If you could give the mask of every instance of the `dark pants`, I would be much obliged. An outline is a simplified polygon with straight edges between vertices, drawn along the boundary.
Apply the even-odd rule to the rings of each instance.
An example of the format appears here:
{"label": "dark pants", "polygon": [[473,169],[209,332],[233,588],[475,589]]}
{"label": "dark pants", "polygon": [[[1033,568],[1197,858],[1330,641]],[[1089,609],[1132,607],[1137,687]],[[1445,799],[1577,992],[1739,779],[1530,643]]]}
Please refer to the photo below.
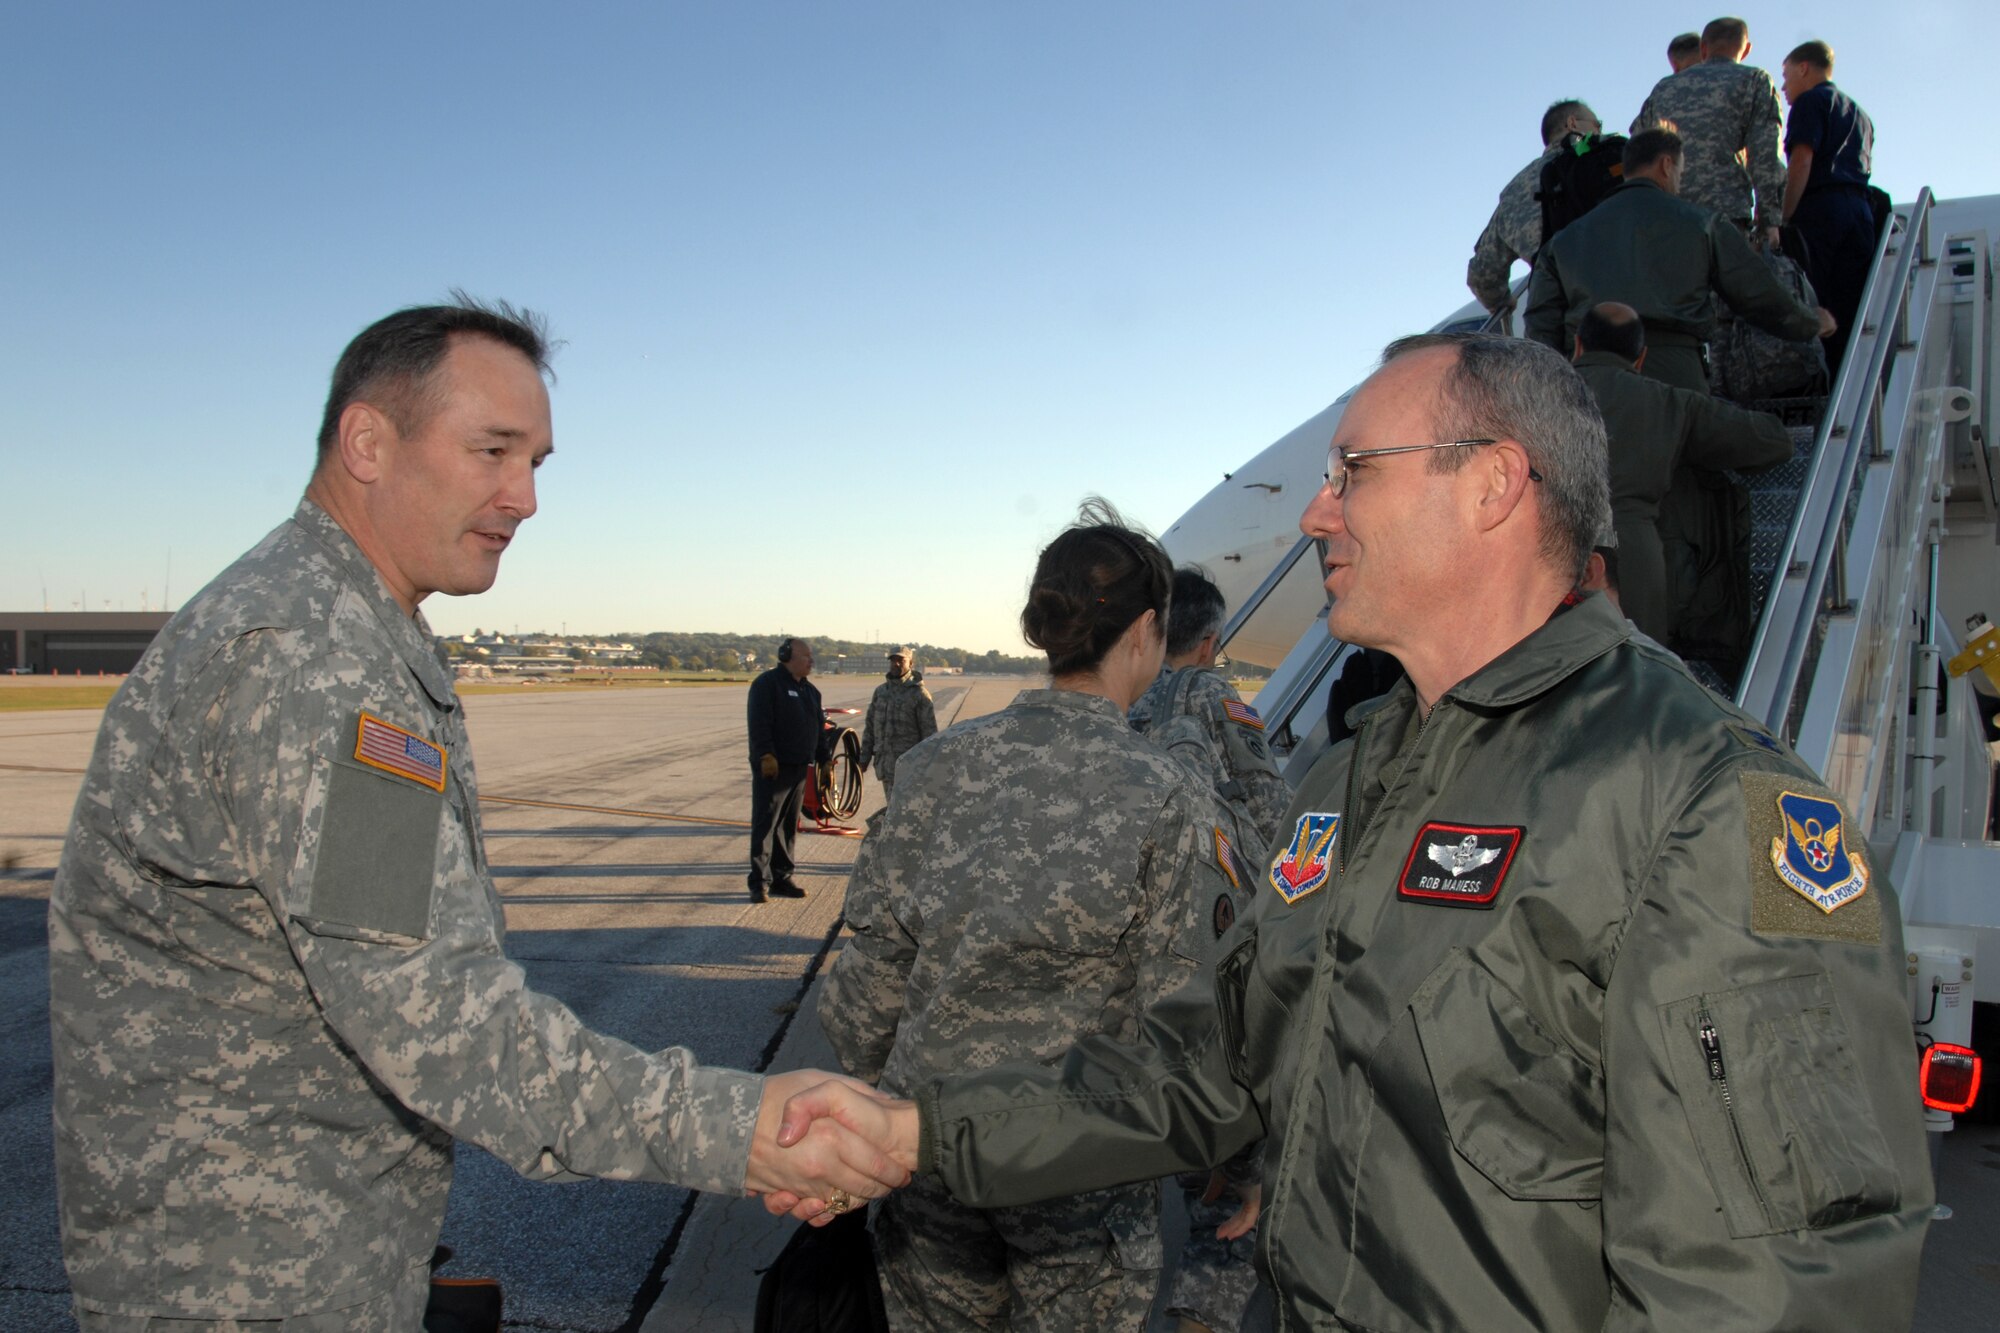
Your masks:
{"label": "dark pants", "polygon": [[805,764],[780,764],[777,777],[767,779],[753,767],[752,817],[749,882],[758,887],[790,882],[793,878],[796,829],[803,802],[804,784],[813,766]]}
{"label": "dark pants", "polygon": [[1856,320],[1878,237],[1873,210],[1865,193],[1837,188],[1812,191],[1800,200],[1791,222],[1805,247],[1804,267],[1820,303],[1830,311],[1839,324],[1835,334],[1825,340],[1829,371],[1836,374]]}

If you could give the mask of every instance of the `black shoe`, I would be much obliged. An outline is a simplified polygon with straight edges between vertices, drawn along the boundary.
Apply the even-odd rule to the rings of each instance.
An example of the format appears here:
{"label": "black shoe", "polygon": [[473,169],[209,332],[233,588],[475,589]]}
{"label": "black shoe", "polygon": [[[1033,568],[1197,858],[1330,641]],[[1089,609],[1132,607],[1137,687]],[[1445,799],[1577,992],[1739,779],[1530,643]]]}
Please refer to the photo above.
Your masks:
{"label": "black shoe", "polygon": [[764,884],[752,878],[748,883],[749,900],[753,905],[768,903],[768,896]]}
{"label": "black shoe", "polygon": [[788,880],[773,884],[770,890],[772,895],[785,898],[804,899],[808,893],[794,882]]}

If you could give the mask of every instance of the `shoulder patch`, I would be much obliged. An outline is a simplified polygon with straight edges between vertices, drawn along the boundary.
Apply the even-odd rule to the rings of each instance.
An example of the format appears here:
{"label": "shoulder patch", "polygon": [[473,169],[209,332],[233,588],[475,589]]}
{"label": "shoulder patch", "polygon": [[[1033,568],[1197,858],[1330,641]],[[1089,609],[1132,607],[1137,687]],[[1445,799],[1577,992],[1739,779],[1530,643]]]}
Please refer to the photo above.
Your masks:
{"label": "shoulder patch", "polygon": [[1331,874],[1331,853],[1337,838],[1341,817],[1338,813],[1308,812],[1299,816],[1289,843],[1272,862],[1267,873],[1267,881],[1289,905],[1322,887]]}
{"label": "shoulder patch", "polygon": [[1254,708],[1235,699],[1226,699],[1223,703],[1224,712],[1230,720],[1260,732],[1265,731],[1265,724]]}
{"label": "shoulder patch", "polygon": [[1219,939],[1226,934],[1235,921],[1235,905],[1233,897],[1227,893],[1217,895],[1213,906],[1212,921],[1215,937]]}
{"label": "shoulder patch", "polygon": [[1213,838],[1217,863],[1232,886],[1240,889],[1242,883],[1233,847],[1222,828],[1213,827]]}
{"label": "shoulder patch", "polygon": [[363,710],[359,716],[356,743],[352,756],[360,763],[421,784],[439,792],[444,791],[447,754],[442,747]]}
{"label": "shoulder patch", "polygon": [[1398,885],[1398,900],[1467,908],[1492,909],[1526,831],[1522,826],[1468,826],[1431,820],[1420,829],[1410,848]]}
{"label": "shoulder patch", "polygon": [[1784,773],[1746,772],[1740,775],[1748,844],[1752,929],[1761,935],[1832,939],[1862,944],[1880,943],[1882,930],[1880,896],[1867,893],[1874,875],[1865,850],[1847,824],[1844,812],[1832,795],[1812,781]]}

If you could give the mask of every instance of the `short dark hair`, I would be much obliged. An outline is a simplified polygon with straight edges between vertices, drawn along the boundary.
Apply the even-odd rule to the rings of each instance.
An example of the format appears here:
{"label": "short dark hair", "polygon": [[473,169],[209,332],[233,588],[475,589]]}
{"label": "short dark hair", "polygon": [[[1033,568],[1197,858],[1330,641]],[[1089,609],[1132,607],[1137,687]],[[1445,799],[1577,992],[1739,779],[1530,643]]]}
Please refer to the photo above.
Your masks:
{"label": "short dark hair", "polygon": [[1701,35],[1693,32],[1687,32],[1674,37],[1667,48],[1668,57],[1673,60],[1685,60],[1698,54],[1702,43]]}
{"label": "short dark hair", "polygon": [[1622,153],[1623,177],[1628,180],[1664,157],[1684,158],[1684,142],[1672,122],[1664,122],[1660,125],[1642,131],[1628,138]]}
{"label": "short dark hair", "polygon": [[1189,654],[1210,634],[1219,632],[1225,623],[1226,602],[1221,591],[1204,570],[1194,566],[1181,566],[1174,571],[1171,595],[1171,612],[1168,623],[1166,650],[1170,658]]}
{"label": "short dark hair", "polygon": [[350,404],[364,400],[381,409],[404,435],[421,430],[437,407],[432,378],[456,337],[485,337],[520,351],[542,375],[548,376],[551,347],[543,317],[505,302],[481,302],[454,288],[451,304],[405,308],[379,320],[364,329],[346,347],[336,365],[317,440],[318,456],[323,460],[334,447],[340,416]]}
{"label": "short dark hair", "polygon": [[1636,362],[1646,347],[1643,321],[1627,307],[1623,309],[1609,308],[1601,302],[1586,312],[1578,327],[1577,337],[1585,351],[1604,351],[1618,356],[1629,362]]}
{"label": "short dark hair", "polygon": [[1571,116],[1580,112],[1595,115],[1585,102],[1575,99],[1564,99],[1552,103],[1543,115],[1541,122],[1541,137],[1545,146],[1554,143],[1563,131],[1563,127]]}
{"label": "short dark hair", "polygon": [[1170,607],[1173,572],[1170,560],[1152,537],[1126,525],[1109,503],[1094,496],[1080,506],[1078,520],[1041,551],[1020,621],[1026,641],[1047,654],[1051,674],[1057,677],[1095,669],[1126,630],[1150,609],[1164,628]]}
{"label": "short dark hair", "polygon": [[1834,52],[1828,43],[1820,40],[1809,40],[1794,48],[1785,59],[1786,64],[1798,63],[1813,66],[1830,76],[1834,67]]}
{"label": "short dark hair", "polygon": [[[1530,464],[1540,475],[1542,495],[1539,548],[1544,558],[1573,580],[1580,577],[1599,534],[1612,528],[1605,428],[1597,404],[1578,372],[1553,349],[1528,339],[1497,335],[1438,333],[1404,337],[1389,344],[1382,357],[1384,366],[1404,355],[1434,347],[1455,349],[1455,364],[1441,382],[1434,423],[1438,439],[1512,439],[1527,451]],[[1440,449],[1429,452],[1431,472],[1453,472],[1467,463],[1470,450]]]}
{"label": "short dark hair", "polygon": [[1700,41],[1712,54],[1740,52],[1749,37],[1749,26],[1745,20],[1735,17],[1721,17],[1709,21],[1702,30]]}

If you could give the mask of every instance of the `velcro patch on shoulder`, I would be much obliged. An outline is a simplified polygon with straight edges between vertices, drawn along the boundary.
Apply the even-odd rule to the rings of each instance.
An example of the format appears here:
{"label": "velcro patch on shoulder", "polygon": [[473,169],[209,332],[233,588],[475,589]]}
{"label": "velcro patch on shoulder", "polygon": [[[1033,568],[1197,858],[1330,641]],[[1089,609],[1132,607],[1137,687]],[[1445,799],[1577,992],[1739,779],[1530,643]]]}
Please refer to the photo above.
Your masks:
{"label": "velcro patch on shoulder", "polygon": [[1397,887],[1399,900],[1465,908],[1492,909],[1526,830],[1520,826],[1470,826],[1431,820],[1421,828],[1413,842]]}
{"label": "velcro patch on shoulder", "polygon": [[1746,744],[1770,753],[1782,755],[1788,752],[1770,733],[1759,728],[1733,722],[1726,724],[1729,731]]}
{"label": "velcro patch on shoulder", "polygon": [[1223,703],[1224,713],[1230,720],[1260,732],[1265,731],[1265,723],[1254,708],[1238,700],[1226,699]]}
{"label": "velcro patch on shoulder", "polygon": [[1744,772],[1740,776],[1748,843],[1752,930],[1761,935],[1829,939],[1859,944],[1878,944],[1883,936],[1879,895],[1868,893],[1874,873],[1860,839],[1832,794],[1813,781],[1782,773]]}
{"label": "velcro patch on shoulder", "polygon": [[1224,831],[1218,826],[1213,828],[1213,836],[1216,861],[1232,887],[1241,888],[1241,881],[1233,846]]}
{"label": "velcro patch on shoulder", "polygon": [[1293,835],[1268,868],[1267,881],[1289,905],[1323,887],[1330,876],[1332,867],[1331,855],[1337,839],[1341,818],[1339,813],[1307,812],[1298,817]]}
{"label": "velcro patch on shoulder", "polygon": [[1236,919],[1235,901],[1229,893],[1220,893],[1215,899],[1212,911],[1212,921],[1215,937],[1219,939],[1226,934]]}
{"label": "velcro patch on shoulder", "polygon": [[444,791],[447,755],[443,747],[363,710],[359,715],[353,758],[361,763],[388,773],[420,783],[439,792]]}

